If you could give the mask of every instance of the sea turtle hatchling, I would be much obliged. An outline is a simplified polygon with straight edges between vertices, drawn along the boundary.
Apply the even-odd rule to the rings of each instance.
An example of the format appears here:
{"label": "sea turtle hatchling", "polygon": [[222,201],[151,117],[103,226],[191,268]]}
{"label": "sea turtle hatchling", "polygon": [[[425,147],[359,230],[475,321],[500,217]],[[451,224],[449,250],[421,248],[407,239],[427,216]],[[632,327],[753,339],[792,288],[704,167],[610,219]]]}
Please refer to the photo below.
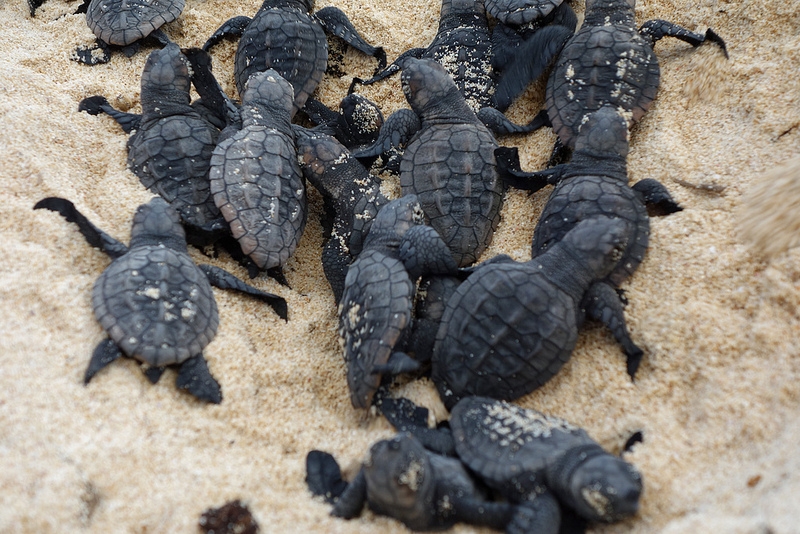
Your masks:
{"label": "sea turtle hatchling", "polygon": [[[365,504],[375,513],[395,518],[414,531],[443,530],[461,522],[503,530],[510,534],[531,533],[532,521],[540,511],[529,504],[520,505],[489,500],[484,489],[472,477],[459,460],[427,451],[416,438],[409,434],[399,434],[393,438],[379,441],[372,446],[356,477],[349,484],[343,480],[338,463],[328,452],[311,450],[306,458],[307,484],[313,494],[322,497],[333,506],[332,515],[346,519],[351,519],[359,516]],[[557,530],[536,530],[542,534],[555,534]]]}
{"label": "sea turtle hatchling", "polygon": [[122,355],[135,359],[149,366],[146,375],[154,383],[159,379],[165,366],[178,366],[177,386],[186,390],[200,400],[218,404],[222,399],[220,386],[210,373],[201,351],[215,337],[219,321],[217,308],[210,283],[224,289],[236,289],[267,302],[284,321],[288,315],[285,299],[249,286],[220,268],[209,265],[196,265],[188,255],[185,235],[177,213],[166,201],[158,197],[139,207],[134,215],[129,248],[98,228],[77,210],[72,202],[62,198],[48,197],[38,202],[33,209],[46,209],[57,212],[70,222],[76,223],[81,233],[92,246],[99,248],[114,259],[93,285],[92,304],[96,317],[109,336],[96,347],[84,377],[84,383],[88,383],[96,373]]}
{"label": "sea turtle hatchling", "polygon": [[416,196],[407,195],[383,205],[373,221],[357,259],[348,268],[342,297],[339,306],[339,334],[347,367],[347,378],[352,405],[356,408],[369,408],[384,374],[391,375],[416,370],[420,365],[404,353],[398,350],[410,325],[416,281],[422,274],[447,274],[456,272],[457,267],[444,243],[434,229],[424,224],[424,218]]}
{"label": "sea turtle hatchling", "polygon": [[291,85],[273,69],[253,74],[242,96],[242,127],[215,147],[211,156],[209,174],[210,190],[216,205],[228,224],[233,237],[237,239],[243,253],[250,258],[258,269],[267,271],[280,278],[279,272],[296,249],[305,227],[307,216],[307,200],[302,174],[298,163],[291,117],[293,94]]}
{"label": "sea turtle hatchling", "polygon": [[434,344],[431,377],[445,405],[450,408],[464,396],[479,395],[505,400],[514,400],[540,387],[558,372],[570,357],[578,338],[578,328],[584,317],[583,300],[593,282],[608,276],[626,247],[630,223],[623,219],[598,216],[580,222],[544,253],[527,262],[516,262],[506,256],[498,256],[478,265],[448,300]]}
{"label": "sea turtle hatchling", "polygon": [[537,222],[532,243],[532,258],[540,255],[561,239],[579,222],[599,215],[619,218],[627,221],[630,234],[627,238],[627,245],[613,270],[605,277],[593,283],[584,299],[586,314],[606,324],[622,347],[627,357],[627,373],[633,378],[639,366],[643,352],[631,339],[626,327],[622,300],[616,289],[631,276],[643,260],[648,246],[650,228],[648,212],[667,214],[682,210],[674,201],[666,188],[654,179],[644,179],[629,188],[626,159],[628,152],[628,123],[618,110],[607,104],[589,115],[579,131],[571,161],[537,173],[527,173],[520,170],[517,148],[499,147],[495,153],[499,173],[505,182],[530,190],[536,190],[549,183],[555,186]]}
{"label": "sea turtle hatchling", "polygon": [[365,239],[380,208],[390,202],[380,191],[381,180],[370,173],[337,139],[324,133],[295,126],[296,143],[299,163],[304,176],[323,196],[326,215],[322,226],[330,233],[323,246],[322,261],[324,273],[333,291],[335,301],[338,306],[341,299],[349,265],[361,253]]}
{"label": "sea turtle hatchling", "polygon": [[253,73],[273,68],[294,87],[294,103],[291,117],[300,109],[319,84],[327,67],[328,57],[328,47],[325,32],[333,33],[358,50],[377,59],[379,70],[385,66],[385,53],[382,48],[369,45],[358,33],[343,11],[331,5],[312,14],[316,0],[266,0],[252,19],[245,16],[235,17],[225,22],[204,44],[203,49],[207,50],[225,37],[241,36],[235,57],[234,75],[240,96],[244,91],[246,82]]}
{"label": "sea turtle hatchling", "polygon": [[424,446],[445,454],[453,454],[484,483],[512,503],[538,503],[538,514],[532,526],[535,532],[556,531],[563,518],[558,506],[546,506],[545,503],[556,501],[564,508],[564,519],[571,511],[584,521],[609,523],[616,522],[636,514],[643,489],[642,476],[635,467],[621,458],[607,452],[582,429],[563,419],[502,401],[483,397],[465,397],[452,407],[448,427],[430,429],[425,424],[427,409],[416,407],[407,399],[382,398],[378,408],[398,430],[416,436]]}
{"label": "sea turtle hatchling", "polygon": [[219,123],[211,118],[206,109],[192,105],[190,93],[193,72],[189,60],[175,43],[150,53],[141,76],[142,115],[121,112],[112,108],[103,96],[95,96],[82,100],[78,109],[94,115],[105,113],[111,116],[130,136],[127,143],[128,152],[127,165],[146,188],[164,198],[178,211],[187,227],[190,243],[202,244],[227,231],[225,222],[212,197],[208,175],[211,157],[219,135]]}
{"label": "sea turtle hatchling", "polygon": [[407,58],[404,62],[401,78],[403,90],[411,109],[399,109],[387,119],[375,144],[354,154],[358,158],[375,156],[408,141],[400,163],[400,182],[403,194],[417,195],[429,224],[437,231],[448,246],[460,267],[475,262],[488,245],[499,222],[505,187],[497,175],[493,153],[498,144],[492,134],[469,107],[450,76],[436,60]]}
{"label": "sea turtle hatchling", "polygon": [[[723,39],[710,29],[703,34],[697,34],[664,20],[649,20],[637,30],[635,24],[635,0],[587,0],[584,20],[579,30],[565,42],[558,40],[557,49],[563,45],[547,82],[546,95],[547,114],[555,132],[566,147],[573,148],[578,131],[586,116],[606,104],[619,108],[626,117],[629,127],[642,118],[656,96],[660,78],[659,64],[653,49],[656,42],[666,36],[676,37],[696,47],[708,40],[718,45],[727,58],[726,46]],[[523,75],[509,76],[498,84],[496,99],[500,109],[509,104],[530,82],[541,75],[545,65],[540,68],[530,69]],[[534,55],[531,50],[540,50],[549,37],[540,31],[519,48],[519,57]]]}

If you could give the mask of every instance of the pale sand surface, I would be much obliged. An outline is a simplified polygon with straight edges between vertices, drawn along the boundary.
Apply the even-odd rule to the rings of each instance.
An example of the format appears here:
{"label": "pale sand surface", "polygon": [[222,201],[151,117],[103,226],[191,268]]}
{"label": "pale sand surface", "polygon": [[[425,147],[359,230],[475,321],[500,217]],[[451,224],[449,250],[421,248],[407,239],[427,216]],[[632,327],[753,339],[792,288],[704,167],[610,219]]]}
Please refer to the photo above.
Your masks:
{"label": "pale sand surface", "polygon": [[[81,380],[92,350],[104,335],[90,308],[90,288],[110,259],[88,246],[75,227],[54,213],[30,210],[42,196],[67,196],[98,226],[127,242],[134,207],[152,197],[126,167],[126,136],[110,118],[77,113],[78,101],[95,93],[138,113],[140,75],[148,49],[130,59],[116,54],[109,65],[87,67],[68,60],[73,47],[93,40],[82,15],[71,15],[77,4],[52,0],[31,20],[23,0],[6,0],[0,8],[0,276],[2,280],[0,354],[0,532],[193,532],[203,510],[235,498],[245,500],[266,532],[403,532],[401,523],[369,513],[349,522],[327,516],[331,507],[311,498],[304,484],[304,457],[311,448],[327,449],[352,471],[372,443],[393,433],[383,420],[351,408],[337,339],[335,307],[320,266],[319,196],[312,192],[313,206],[301,245],[285,270],[292,290],[261,276],[252,283],[287,298],[291,320],[285,324],[266,306],[238,294],[215,290],[221,317],[220,332],[204,353],[222,386],[225,401],[219,406],[207,406],[176,390],[173,370],[152,387],[132,360],[117,361],[84,388]],[[669,38],[656,45],[663,81],[654,106],[633,132],[629,168],[632,182],[651,176],[662,181],[686,210],[652,221],[651,248],[635,276],[626,285],[628,327],[646,354],[635,385],[627,378],[620,348],[602,327],[585,327],[571,361],[553,381],[519,402],[580,423],[605,447],[617,452],[632,431],[642,430],[646,439],[627,457],[643,472],[646,488],[639,515],[621,524],[595,529],[604,532],[800,533],[800,249],[780,253],[769,261],[760,258],[736,236],[736,214],[744,192],[765,172],[800,152],[800,3],[795,0],[641,0],[636,19],[665,18],[700,32],[710,25],[727,40],[731,59],[725,63],[715,46],[692,47]],[[385,46],[390,60],[409,47],[426,45],[434,37],[440,5],[437,1],[336,0],[370,42]],[[503,252],[527,260],[533,227],[550,188],[533,195],[509,191],[500,228],[486,257]],[[183,16],[165,29],[182,46],[198,46],[229,16],[255,13],[259,1],[188,0]],[[541,168],[555,137],[543,132],[501,140],[521,147],[523,168]],[[405,104],[397,78],[362,91],[381,104],[386,115]],[[231,74],[234,45],[228,42],[214,49],[215,71],[230,95],[236,91]],[[523,123],[541,106],[541,84],[511,109],[513,118]],[[350,75],[369,76],[375,61],[348,50],[340,67]],[[417,382],[400,390],[445,415],[431,385]],[[320,97],[332,106],[344,95],[350,78],[324,80]],[[225,256],[211,261],[245,278],[246,273]],[[693,188],[686,183],[723,186],[721,194]],[[800,198],[778,197],[776,203],[792,202],[800,208]],[[210,261],[194,249],[195,260]]]}

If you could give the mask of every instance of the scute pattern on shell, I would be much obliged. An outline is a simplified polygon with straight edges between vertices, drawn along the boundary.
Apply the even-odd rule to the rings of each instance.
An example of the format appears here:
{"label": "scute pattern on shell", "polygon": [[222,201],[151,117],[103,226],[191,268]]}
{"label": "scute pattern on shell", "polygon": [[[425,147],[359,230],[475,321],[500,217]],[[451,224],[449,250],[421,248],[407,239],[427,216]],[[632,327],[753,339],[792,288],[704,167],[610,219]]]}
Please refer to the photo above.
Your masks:
{"label": "scute pattern on shell", "polygon": [[199,353],[215,336],[219,321],[217,308],[207,276],[192,262],[189,256],[161,246],[142,246],[134,249],[116,260],[100,275],[93,288],[92,303],[96,317],[111,339],[129,356],[154,366],[160,366],[179,363]]}
{"label": "scute pattern on shell", "polygon": [[97,37],[109,44],[125,46],[144,38],[163,25],[178,18],[185,6],[185,0],[92,0],[87,10],[86,19],[88,26]]}

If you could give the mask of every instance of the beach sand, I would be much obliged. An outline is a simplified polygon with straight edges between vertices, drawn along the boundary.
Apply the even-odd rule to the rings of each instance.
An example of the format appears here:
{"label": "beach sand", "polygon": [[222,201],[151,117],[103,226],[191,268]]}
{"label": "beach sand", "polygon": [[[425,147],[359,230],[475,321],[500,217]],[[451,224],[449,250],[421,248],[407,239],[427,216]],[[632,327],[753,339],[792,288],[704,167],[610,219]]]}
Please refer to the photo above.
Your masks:
{"label": "beach sand", "polygon": [[[105,337],[91,310],[91,286],[110,260],[58,214],[31,209],[43,196],[66,196],[99,227],[127,243],[134,208],[153,196],[126,167],[126,135],[111,118],[77,112],[80,99],[100,93],[118,107],[138,113],[141,71],[150,47],[129,58],[117,53],[108,64],[88,68],[69,60],[72,49],[95,39],[73,2],[49,0],[32,19],[23,0],[7,0],[0,4],[0,225],[0,532],[195,533],[201,512],[237,497],[248,505],[265,532],[404,532],[401,523],[368,512],[349,522],[329,516],[330,506],[311,496],[305,485],[305,455],[314,447],[330,451],[352,476],[371,444],[394,433],[381,417],[351,408],[336,330],[336,307],[321,268],[320,196],[312,190],[308,224],[299,248],[285,269],[291,290],[262,275],[250,283],[287,298],[291,318],[286,324],[263,304],[236,293],[215,290],[221,318],[219,334],[203,352],[225,395],[221,405],[206,405],[177,390],[171,370],[153,387],[133,360],[116,361],[85,387],[81,381],[94,346]],[[518,401],[582,426],[607,449],[618,453],[631,432],[642,431],[645,440],[625,456],[643,473],[645,489],[639,514],[617,525],[592,527],[594,532],[652,532],[799,533],[800,524],[800,249],[778,250],[768,260],[738,236],[739,215],[743,194],[765,174],[800,152],[800,3],[796,0],[640,0],[636,21],[663,18],[702,33],[709,25],[728,42],[729,61],[711,44],[698,48],[667,38],[654,47],[662,68],[661,88],[651,109],[631,133],[630,182],[649,177],[662,181],[685,210],[651,221],[650,249],[640,268],[625,285],[627,326],[645,353],[635,384],[627,377],[623,353],[605,328],[590,324],[583,329],[570,363],[546,386]],[[409,47],[427,45],[435,35],[440,4],[436,1],[335,0],[369,42],[384,46],[390,60]],[[502,253],[528,260],[532,230],[551,188],[533,194],[509,190],[494,243],[483,258]],[[180,46],[199,46],[228,17],[256,13],[258,1],[189,0],[181,17],[164,29]],[[318,97],[333,107],[344,96],[352,76],[371,76],[376,62],[348,49],[333,60],[346,76],[324,79]],[[501,144],[519,146],[524,170],[544,166],[555,138],[550,130],[500,139]],[[360,90],[389,113],[406,105],[396,78]],[[215,71],[227,93],[236,97],[232,74],[234,42],[224,42],[213,50]],[[422,379],[397,389],[446,418],[432,384]],[[511,119],[526,122],[543,105],[541,82],[510,109]],[[211,259],[192,248],[193,259],[221,266],[245,279],[248,274],[226,255]],[[800,204],[800,199],[776,194],[775,206]],[[397,191],[395,178],[387,178],[387,191]],[[456,532],[481,531],[461,524]]]}

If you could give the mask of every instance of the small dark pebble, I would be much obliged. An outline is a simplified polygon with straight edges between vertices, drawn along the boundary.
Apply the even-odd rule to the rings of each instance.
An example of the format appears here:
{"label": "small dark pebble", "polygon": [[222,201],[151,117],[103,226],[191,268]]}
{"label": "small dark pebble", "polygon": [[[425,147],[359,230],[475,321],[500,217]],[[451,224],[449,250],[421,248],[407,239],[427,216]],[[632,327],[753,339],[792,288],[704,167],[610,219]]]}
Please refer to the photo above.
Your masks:
{"label": "small dark pebble", "polygon": [[218,509],[211,508],[207,510],[201,515],[198,525],[201,533],[206,534],[255,534],[260,531],[258,524],[251,514],[248,508],[237,499],[227,503]]}

